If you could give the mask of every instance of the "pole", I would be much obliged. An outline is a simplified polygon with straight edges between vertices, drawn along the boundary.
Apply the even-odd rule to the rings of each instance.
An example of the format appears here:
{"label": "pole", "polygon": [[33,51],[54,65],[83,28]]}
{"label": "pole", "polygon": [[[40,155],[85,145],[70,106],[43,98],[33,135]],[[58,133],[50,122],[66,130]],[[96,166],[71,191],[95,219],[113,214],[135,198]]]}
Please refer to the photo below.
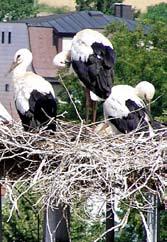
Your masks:
{"label": "pole", "polygon": [[66,209],[64,206],[60,206],[56,208],[47,207],[49,208],[45,210],[44,227],[44,235],[43,242],[70,242],[69,229],[70,212],[69,205]]}
{"label": "pole", "polygon": [[[111,202],[107,202],[106,205],[106,230],[108,230],[112,228],[113,226],[114,228],[114,214],[112,208],[112,204]],[[114,230],[112,230],[110,231],[106,234],[106,242],[114,242]]]}
{"label": "pole", "polygon": [[[159,240],[159,224],[160,220],[159,205],[159,199],[157,195],[149,194],[149,198],[148,196],[149,201],[152,205],[152,206],[148,212],[147,215],[147,222],[148,226],[151,236],[151,242],[158,242]],[[147,242],[149,242],[148,240],[147,238]]]}
{"label": "pole", "polygon": [[2,186],[0,183],[0,242],[2,242],[2,237],[3,239],[2,235],[3,231],[2,222]]}

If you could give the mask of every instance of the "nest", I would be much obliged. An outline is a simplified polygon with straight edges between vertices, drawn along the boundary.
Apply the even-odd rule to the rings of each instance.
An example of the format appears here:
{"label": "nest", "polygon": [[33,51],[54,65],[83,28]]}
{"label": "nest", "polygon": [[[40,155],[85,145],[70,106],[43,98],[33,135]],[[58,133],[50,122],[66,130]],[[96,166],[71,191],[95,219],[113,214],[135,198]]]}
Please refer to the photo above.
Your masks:
{"label": "nest", "polygon": [[88,125],[64,122],[59,120],[57,123],[57,131],[52,135],[45,131],[41,131],[37,133],[32,133],[24,132],[18,124],[14,124],[12,127],[0,126],[0,149],[1,159],[0,166],[2,180],[1,181],[11,192],[14,187],[19,184],[24,183],[28,184],[28,191],[31,187],[33,191],[41,194],[41,203],[46,204],[51,202],[57,205],[61,203],[72,206],[77,202],[85,201],[93,195],[99,195],[107,201],[114,197],[117,202],[125,201],[131,207],[135,207],[144,212],[150,205],[147,198],[148,194],[158,195],[162,202],[165,191],[165,187],[167,184],[167,142],[166,129],[160,131],[152,138],[138,136],[134,133],[123,135],[104,135],[94,132],[94,127]]}

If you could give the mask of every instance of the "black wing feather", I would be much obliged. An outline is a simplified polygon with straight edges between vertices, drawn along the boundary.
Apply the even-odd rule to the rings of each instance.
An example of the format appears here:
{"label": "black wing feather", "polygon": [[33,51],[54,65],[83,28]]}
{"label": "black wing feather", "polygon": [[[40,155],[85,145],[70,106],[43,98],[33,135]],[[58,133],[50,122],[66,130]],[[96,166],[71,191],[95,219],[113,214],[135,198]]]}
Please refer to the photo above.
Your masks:
{"label": "black wing feather", "polygon": [[55,131],[56,129],[56,124],[54,121],[50,123],[49,124],[50,118],[56,118],[57,110],[57,102],[56,100],[51,93],[45,94],[43,94],[37,91],[38,90],[33,90],[30,96],[29,101],[29,110],[23,114],[18,110],[17,110],[22,122],[22,124],[25,130],[27,131],[34,130],[41,127],[46,125],[49,123],[48,127],[46,128],[49,130]]}
{"label": "black wing feather", "polygon": [[114,73],[113,75],[113,69],[115,61],[115,56],[114,52],[112,48],[108,46],[104,46],[103,44],[99,43],[93,43],[91,47],[93,48],[94,54],[90,55],[87,62],[84,62],[80,60],[72,60],[72,65],[74,70],[77,74],[79,78],[84,84],[85,86],[99,97],[103,99],[104,99],[108,98],[111,92],[112,85]]}
{"label": "black wing feather", "polygon": [[125,102],[125,103],[128,108],[130,112],[127,117],[117,118],[115,118],[110,116],[109,118],[111,118],[110,121],[121,133],[128,133],[136,129],[140,131],[145,130],[145,131],[148,130],[148,124],[145,120],[145,117],[147,112],[145,107],[142,107],[138,105],[133,101],[129,99]]}

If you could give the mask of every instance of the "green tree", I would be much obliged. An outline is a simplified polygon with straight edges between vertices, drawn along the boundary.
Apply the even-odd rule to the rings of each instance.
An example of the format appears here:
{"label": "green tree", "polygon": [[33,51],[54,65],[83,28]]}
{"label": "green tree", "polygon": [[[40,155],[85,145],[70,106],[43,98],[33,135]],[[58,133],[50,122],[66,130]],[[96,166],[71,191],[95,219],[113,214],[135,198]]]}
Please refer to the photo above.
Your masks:
{"label": "green tree", "polygon": [[23,19],[21,18],[31,17],[35,15],[37,9],[36,8],[34,5],[34,0],[0,0],[0,18],[1,22],[3,20],[5,21],[12,20]]}
{"label": "green tree", "polygon": [[[79,121],[79,117],[74,107],[75,104],[77,110],[79,113],[81,118],[84,120],[86,119],[86,103],[85,88],[81,85],[77,76],[73,74],[68,74],[68,72],[64,71],[61,74],[61,70],[59,75],[63,81],[65,86],[65,88],[62,85],[62,87],[58,94],[59,97],[61,97],[59,101],[59,106],[58,110],[60,116],[63,112],[64,114],[65,120],[72,120]],[[97,111],[97,120],[101,120],[103,117],[102,104],[98,102]],[[91,120],[91,115],[92,111],[90,106],[89,115]],[[64,89],[66,88],[69,93]]]}
{"label": "green tree", "polygon": [[120,2],[120,3],[124,0],[102,0],[104,1],[100,0],[76,0],[77,8],[79,10],[87,10],[102,11],[104,13],[109,14],[113,14],[113,4],[116,3]]}
{"label": "green tree", "polygon": [[[75,208],[74,206],[72,213],[71,211],[71,238],[73,242],[91,242],[98,238],[105,230],[105,223],[99,220],[98,221],[94,221],[92,220],[86,215],[84,205],[83,203],[78,203],[80,204],[75,204]],[[100,242],[104,242],[105,240],[106,239],[101,239]]]}
{"label": "green tree", "polygon": [[14,210],[12,215],[9,221],[8,221],[12,207],[12,205],[8,199],[5,200],[5,203],[3,207],[3,241],[6,242],[23,242],[27,241],[32,242],[37,242],[41,241],[42,237],[43,218],[43,214],[39,207],[35,207],[34,204],[35,204],[37,200],[37,196],[35,196],[31,193],[29,192],[19,199],[18,204],[18,211]]}
{"label": "green tree", "polygon": [[152,107],[153,115],[158,116],[162,115],[167,106],[167,64],[167,57],[166,53],[167,49],[167,29],[165,23],[158,23],[148,28],[147,33],[139,23],[135,31],[131,32],[122,24],[115,23],[111,25],[107,28],[107,35],[112,37],[111,41],[112,41],[114,48],[116,52],[115,79],[115,84],[126,84],[135,85],[141,81],[149,81],[155,85],[156,90],[156,94],[155,98],[159,98],[153,103]]}
{"label": "green tree", "polygon": [[165,241],[167,238],[167,232],[166,228],[167,222],[167,211],[165,210],[166,211],[162,211],[160,214],[160,241]]}
{"label": "green tree", "polygon": [[140,19],[145,20],[145,21],[150,23],[154,23],[158,21],[161,21],[167,23],[167,3],[161,3],[153,6],[149,6],[146,13],[142,14],[140,17]]}

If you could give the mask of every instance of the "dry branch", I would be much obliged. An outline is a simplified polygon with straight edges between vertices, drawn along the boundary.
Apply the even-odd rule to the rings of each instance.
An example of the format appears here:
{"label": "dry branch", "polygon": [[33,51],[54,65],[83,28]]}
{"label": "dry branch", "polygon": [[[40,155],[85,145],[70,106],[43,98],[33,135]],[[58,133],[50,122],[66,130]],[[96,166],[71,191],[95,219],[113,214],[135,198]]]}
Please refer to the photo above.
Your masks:
{"label": "dry branch", "polygon": [[22,128],[16,123],[12,127],[0,126],[0,154],[1,158],[0,167],[2,180],[1,181],[7,188],[9,192],[11,200],[16,207],[17,201],[23,194],[16,195],[13,191],[16,185],[22,186],[25,183],[29,185],[25,193],[30,189],[41,194],[40,203],[47,204],[51,202],[55,204],[63,203],[72,206],[77,202],[85,201],[94,194],[101,194],[105,199],[114,195],[117,202],[123,201],[132,207],[136,207],[136,203],[140,211],[146,211],[150,206],[147,197],[147,193],[157,194],[162,202],[167,183],[167,179],[166,175],[167,171],[167,129],[162,130],[156,134],[154,138],[142,138],[137,136],[133,133],[125,135],[113,135],[103,136],[96,134],[90,126],[76,124],[57,120],[57,132],[51,135],[45,131],[41,131],[38,133],[32,133],[24,132]]}

